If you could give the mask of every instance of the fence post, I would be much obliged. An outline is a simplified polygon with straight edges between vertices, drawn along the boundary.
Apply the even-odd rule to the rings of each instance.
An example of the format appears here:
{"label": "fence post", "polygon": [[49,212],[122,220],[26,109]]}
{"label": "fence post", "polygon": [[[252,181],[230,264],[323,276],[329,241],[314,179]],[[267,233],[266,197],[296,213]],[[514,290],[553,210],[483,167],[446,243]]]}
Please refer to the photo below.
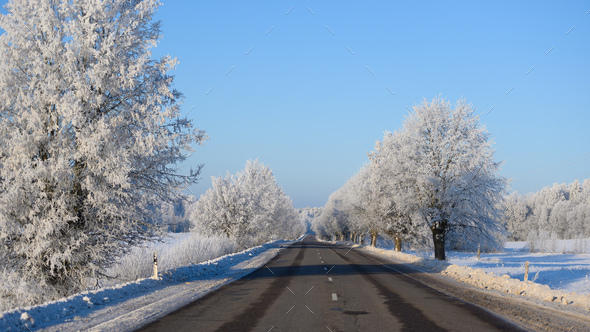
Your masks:
{"label": "fence post", "polygon": [[158,274],[157,257],[157,253],[158,252],[154,251],[153,258],[153,274],[152,279],[158,280]]}
{"label": "fence post", "polygon": [[529,267],[529,261],[526,261],[525,264],[525,269],[524,280],[525,282],[528,281]]}

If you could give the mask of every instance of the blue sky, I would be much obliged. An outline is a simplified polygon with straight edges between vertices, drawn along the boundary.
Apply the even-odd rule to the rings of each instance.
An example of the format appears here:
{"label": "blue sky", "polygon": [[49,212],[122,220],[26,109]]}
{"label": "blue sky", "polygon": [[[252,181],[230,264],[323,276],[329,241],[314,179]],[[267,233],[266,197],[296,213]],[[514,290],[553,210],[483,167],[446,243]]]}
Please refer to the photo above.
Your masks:
{"label": "blue sky", "polygon": [[260,1],[163,1],[157,16],[163,23],[163,38],[153,55],[170,54],[180,60],[176,72],[176,87],[186,95],[183,109],[197,126],[209,134],[210,140],[187,160],[184,167],[204,162],[203,181],[189,189],[199,196],[211,186],[210,177],[240,171],[248,159],[258,158],[273,169],[278,182],[293,200],[296,207],[323,206],[330,193],[342,186],[367,160],[366,155],[383,136],[383,132],[397,130],[409,113],[406,108],[439,95],[453,102],[462,96],[481,112],[492,111],[480,118],[496,142],[496,159],[505,161],[501,175],[512,179],[511,189],[526,193],[557,182],[571,182],[575,179],[590,178],[590,61],[590,1],[559,2],[513,1],[491,2],[427,2],[397,3],[389,1],[342,2]]}
{"label": "blue sky", "polygon": [[527,193],[555,183],[590,178],[590,1],[497,1],[491,2],[427,1],[402,3],[390,1],[205,1],[164,0],[155,18],[163,21],[163,38],[153,52],[155,58],[168,54],[180,60],[175,72],[175,87],[185,94],[183,112],[211,137],[206,145],[197,149],[182,166],[182,171],[201,163],[205,164],[201,182],[187,190],[199,196],[211,186],[210,177],[240,171],[248,159],[258,158],[273,169],[278,182],[292,199],[296,207],[323,206],[330,194],[344,184],[367,160],[366,155],[383,136],[383,132],[399,129],[412,106],[439,95],[453,102],[463,97],[484,114],[480,119],[495,140],[496,160],[505,161],[501,175],[511,179],[511,190]]}

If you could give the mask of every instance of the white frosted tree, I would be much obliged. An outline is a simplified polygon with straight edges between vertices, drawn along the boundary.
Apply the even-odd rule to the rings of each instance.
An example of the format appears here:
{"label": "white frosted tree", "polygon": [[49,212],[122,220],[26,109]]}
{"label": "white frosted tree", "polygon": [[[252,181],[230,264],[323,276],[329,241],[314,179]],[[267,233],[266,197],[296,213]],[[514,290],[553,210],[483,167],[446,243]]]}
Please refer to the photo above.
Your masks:
{"label": "white frosted tree", "polygon": [[191,219],[193,232],[210,235],[224,235],[237,242],[239,246],[243,248],[253,245],[260,244],[278,237],[287,238],[293,238],[301,235],[304,231],[297,212],[294,208],[290,199],[277,184],[271,170],[259,161],[247,161],[244,170],[234,175],[227,174],[225,178],[212,177],[212,187],[198,199],[194,207]]}
{"label": "white frosted tree", "polygon": [[[570,184],[555,184],[544,187],[537,192],[524,195],[513,193],[506,197],[503,204],[506,210],[506,224],[515,239],[522,240],[528,239],[537,244],[543,241],[547,241],[551,238],[560,238],[564,239],[588,236],[590,232],[587,226],[588,214],[590,207],[590,198],[589,181],[587,178],[581,186],[579,179]],[[540,246],[540,250],[545,250],[544,246]],[[538,244],[532,247],[539,249]]]}
{"label": "white frosted tree", "polygon": [[513,240],[518,241],[525,240],[530,231],[527,229],[526,220],[529,209],[526,204],[524,198],[516,192],[514,192],[504,198],[503,204],[505,211],[506,228]]}
{"label": "white frosted tree", "polygon": [[403,241],[409,241],[416,245],[424,242],[424,225],[423,220],[414,217],[419,208],[419,202],[411,194],[416,186],[414,175],[406,167],[404,149],[399,132],[385,132],[383,141],[376,143],[375,150],[369,154],[371,172],[372,176],[368,181],[374,189],[374,194],[370,201],[377,210],[381,218],[381,231],[394,239],[396,251],[401,251]]}
{"label": "white frosted tree", "polygon": [[205,142],[206,134],[192,127],[190,120],[178,118],[181,94],[172,88],[173,78],[169,73],[178,62],[169,56],[153,60],[150,51],[161,37],[160,23],[152,20],[159,4],[157,0],[104,0],[100,1],[10,0],[6,6],[8,13],[0,17],[0,26],[5,32],[0,38],[0,183],[0,250],[9,258],[5,263],[26,282],[50,288],[62,296],[84,288],[84,281],[97,275],[129,248],[158,234],[158,230],[148,223],[146,206],[155,200],[168,201],[184,184],[195,182],[200,168],[186,176],[180,176],[175,165],[185,159],[193,144]]}
{"label": "white frosted tree", "polygon": [[407,190],[408,199],[415,199],[419,204],[419,213],[432,232],[436,260],[445,260],[445,240],[449,240],[454,247],[463,247],[474,244],[480,243],[484,246],[493,247],[498,245],[499,237],[502,233],[502,210],[499,206],[507,181],[498,175],[500,163],[494,161],[492,143],[486,130],[480,123],[472,107],[463,100],[459,100],[453,109],[444,99],[435,98],[430,103],[425,100],[422,104],[414,107],[415,114],[405,121],[400,138],[402,168],[413,181],[412,190]]}
{"label": "white frosted tree", "polygon": [[348,213],[343,206],[344,194],[343,188],[340,188],[329,196],[329,198],[322,210],[322,212],[314,221],[312,228],[314,231],[322,237],[331,239],[335,236],[337,240],[344,241],[351,235],[351,231]]}

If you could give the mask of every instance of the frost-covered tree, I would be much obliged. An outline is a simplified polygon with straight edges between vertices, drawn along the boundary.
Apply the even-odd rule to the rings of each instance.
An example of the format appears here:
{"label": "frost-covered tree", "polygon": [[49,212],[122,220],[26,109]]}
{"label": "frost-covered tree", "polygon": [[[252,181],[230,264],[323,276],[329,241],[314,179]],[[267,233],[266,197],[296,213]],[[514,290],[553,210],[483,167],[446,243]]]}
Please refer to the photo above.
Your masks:
{"label": "frost-covered tree", "polygon": [[303,226],[299,221],[299,217],[290,199],[277,184],[271,170],[259,161],[247,161],[244,170],[234,175],[227,174],[225,178],[217,177],[212,177],[212,187],[195,202],[191,218],[193,232],[210,235],[224,235],[235,241],[243,248],[262,243],[279,237],[292,238],[302,235],[305,230]]}
{"label": "frost-covered tree", "polygon": [[371,199],[373,206],[378,210],[382,220],[381,225],[382,231],[395,240],[395,251],[401,251],[403,241],[408,241],[413,244],[420,244],[424,242],[425,232],[423,220],[415,215],[419,208],[419,203],[412,194],[416,186],[415,179],[410,171],[406,169],[407,165],[405,161],[404,148],[401,144],[401,132],[386,132],[382,142],[377,142],[373,152],[369,153],[371,171],[372,177],[368,180],[376,194]]}
{"label": "frost-covered tree", "polygon": [[348,211],[343,206],[343,205],[345,191],[341,188],[330,195],[328,200],[323,208],[321,213],[313,223],[312,230],[321,237],[329,239],[336,239],[341,241],[348,240],[351,235],[351,231]]}
{"label": "frost-covered tree", "polygon": [[146,206],[155,200],[166,201],[185,184],[197,181],[198,170],[181,177],[174,165],[184,160],[192,144],[205,142],[205,133],[192,127],[190,121],[178,118],[181,94],[172,88],[173,78],[169,73],[178,62],[169,56],[153,60],[150,51],[161,36],[160,23],[152,20],[159,4],[157,0],[104,0],[100,1],[10,0],[6,6],[8,13],[0,17],[0,26],[5,32],[0,39],[0,249],[9,259],[2,261],[25,282],[50,288],[62,296],[84,288],[84,281],[98,274],[129,248],[156,235],[158,230],[146,222]]}
{"label": "frost-covered tree", "polygon": [[497,174],[500,164],[493,160],[493,148],[485,128],[480,125],[471,106],[460,100],[454,109],[444,99],[435,99],[430,103],[426,102],[414,108],[415,115],[407,119],[402,130],[394,133],[386,132],[383,141],[376,144],[375,151],[369,153],[370,164],[364,167],[341,188],[331,195],[318,220],[317,229],[337,235],[346,232],[353,234],[368,232],[374,245],[378,233],[382,232],[395,239],[397,250],[401,250],[401,240],[409,240],[412,244],[423,246],[426,242],[427,228],[431,233],[437,259],[445,260],[446,238],[452,248],[471,249],[479,244],[485,249],[497,248],[500,244],[503,232],[501,199],[507,182]]}
{"label": "frost-covered tree", "polygon": [[300,221],[308,233],[311,229],[311,227],[317,217],[321,214],[322,210],[322,208],[316,207],[307,207],[303,208],[297,209],[300,217]]}
{"label": "frost-covered tree", "polygon": [[505,209],[505,220],[506,228],[512,240],[517,241],[521,239],[522,234],[525,238],[528,233],[527,226],[525,222],[530,210],[526,204],[524,199],[516,192],[514,192],[504,198],[503,205]]}
{"label": "frost-covered tree", "polygon": [[459,100],[453,109],[445,99],[434,98],[430,103],[425,100],[422,104],[414,107],[415,114],[405,121],[401,134],[401,159],[408,177],[413,179],[413,190],[405,191],[409,199],[415,199],[419,204],[419,212],[432,232],[436,259],[445,260],[445,240],[450,239],[453,246],[463,247],[475,243],[481,243],[486,246],[497,246],[502,229],[500,222],[502,210],[498,207],[506,186],[506,180],[497,174],[500,164],[493,159],[494,150],[487,131],[479,122],[473,108],[463,100]]}
{"label": "frost-covered tree", "polygon": [[[590,182],[587,178],[582,184],[577,180],[570,184],[555,184],[543,188],[537,192],[524,195],[512,193],[505,198],[503,206],[506,210],[506,225],[514,240],[525,240],[536,241],[548,237],[567,239],[578,238],[590,236],[590,222],[588,218],[590,210]],[[542,245],[540,250],[544,250]]]}

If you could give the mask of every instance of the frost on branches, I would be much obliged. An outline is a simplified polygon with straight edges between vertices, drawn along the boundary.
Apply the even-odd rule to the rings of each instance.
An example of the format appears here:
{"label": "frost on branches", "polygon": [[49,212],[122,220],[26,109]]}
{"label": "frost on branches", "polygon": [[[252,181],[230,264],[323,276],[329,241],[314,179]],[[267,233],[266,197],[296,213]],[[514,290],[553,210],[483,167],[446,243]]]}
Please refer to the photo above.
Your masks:
{"label": "frost on branches", "polygon": [[172,89],[173,77],[168,73],[176,64],[176,59],[166,57],[156,60],[151,58],[150,48],[155,47],[160,35],[160,22],[151,22],[158,5],[158,0],[105,0],[101,1],[13,0],[6,5],[8,13],[0,17],[0,26],[5,32],[0,39],[0,256],[14,282],[3,285],[3,294],[11,298],[27,297],[28,288],[35,292],[33,302],[49,299],[45,292],[37,292],[34,288],[47,290],[60,297],[85,288],[85,282],[96,276],[130,247],[157,235],[158,231],[146,221],[145,207],[155,199],[168,201],[183,184],[196,181],[199,169],[186,176],[179,176],[174,165],[185,158],[193,143],[204,143],[205,133],[195,129],[187,119],[178,119],[181,93]]}
{"label": "frost on branches", "polygon": [[484,127],[480,125],[471,106],[460,100],[453,109],[444,99],[435,99],[430,103],[424,101],[421,105],[414,107],[415,114],[407,119],[402,129],[394,133],[386,132],[383,141],[376,144],[375,151],[369,153],[370,163],[364,167],[341,188],[331,195],[322,213],[314,223],[313,229],[323,237],[334,235],[343,240],[349,233],[352,240],[358,241],[354,235],[371,235],[371,244],[375,245],[378,234],[385,234],[394,239],[396,250],[400,251],[404,240],[414,247],[422,247],[426,244],[434,244],[436,259],[445,260],[445,246],[457,249],[472,249],[478,245],[485,249],[493,249],[498,247],[503,238],[502,211],[502,198],[507,181],[497,175],[501,163],[494,162],[492,144]]}
{"label": "frost on branches", "polygon": [[507,181],[498,175],[500,163],[493,161],[494,150],[485,127],[481,126],[473,108],[463,100],[459,100],[453,109],[444,99],[435,98],[429,104],[426,100],[420,105],[414,107],[415,115],[407,119],[402,130],[401,143],[404,166],[414,182],[413,191],[408,195],[419,202],[418,212],[432,231],[436,259],[445,260],[445,240],[449,239],[455,247],[480,242],[486,246],[496,246],[502,232],[501,222],[502,212],[500,205]]}
{"label": "frost on branches", "polygon": [[[507,196],[504,201],[506,225],[512,239],[516,241],[529,241],[531,251],[546,251],[550,247],[543,243],[548,242],[555,243],[549,239],[576,239],[582,244],[582,239],[590,236],[590,179],[586,179],[581,184],[578,179],[570,184],[557,183],[543,188],[537,192],[525,195],[521,195],[515,192]],[[584,252],[583,248],[578,248],[577,251]],[[552,252],[558,248],[550,248]]]}
{"label": "frost on branches", "polygon": [[277,184],[271,170],[257,160],[253,161],[249,160],[246,164],[244,170],[234,175],[227,174],[225,178],[219,177],[212,177],[212,187],[200,197],[193,209],[192,220],[194,232],[207,235],[223,235],[235,241],[242,248],[260,244],[278,238],[294,238],[302,234],[305,230],[305,226],[301,222],[298,213],[294,208],[290,199]]}

